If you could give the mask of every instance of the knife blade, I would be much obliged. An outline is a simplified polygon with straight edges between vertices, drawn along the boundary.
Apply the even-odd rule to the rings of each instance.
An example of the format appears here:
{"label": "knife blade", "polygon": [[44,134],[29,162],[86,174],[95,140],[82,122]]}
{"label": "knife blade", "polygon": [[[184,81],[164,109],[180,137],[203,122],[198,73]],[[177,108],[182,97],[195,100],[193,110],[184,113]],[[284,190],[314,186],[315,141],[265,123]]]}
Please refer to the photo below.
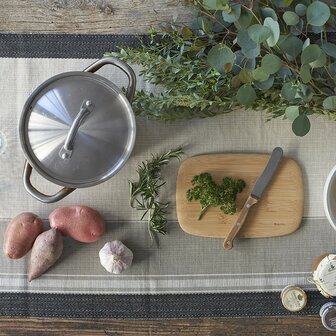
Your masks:
{"label": "knife blade", "polygon": [[272,152],[270,158],[263,171],[256,182],[236,221],[235,223],[231,228],[227,236],[224,241],[223,245],[224,249],[231,249],[233,246],[233,241],[236,236],[243,225],[245,221],[248,214],[250,208],[260,200],[264,191],[267,187],[275,173],[281,161],[283,155],[283,151],[281,147],[276,147]]}
{"label": "knife blade", "polygon": [[251,196],[255,198],[260,199],[263,193],[273,176],[276,171],[283,156],[283,152],[282,148],[278,147],[276,147],[272,152],[271,156],[266,166],[256,182],[251,192]]}

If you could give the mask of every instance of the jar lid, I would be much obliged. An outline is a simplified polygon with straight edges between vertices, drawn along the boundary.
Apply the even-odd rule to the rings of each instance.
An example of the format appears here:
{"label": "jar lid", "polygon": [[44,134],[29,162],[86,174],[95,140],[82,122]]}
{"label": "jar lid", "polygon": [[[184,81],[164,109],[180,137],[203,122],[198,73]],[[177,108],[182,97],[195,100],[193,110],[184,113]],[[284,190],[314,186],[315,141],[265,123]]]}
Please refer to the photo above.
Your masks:
{"label": "jar lid", "polygon": [[297,312],[301,310],[306,306],[307,302],[307,296],[304,290],[297,286],[291,285],[289,285],[284,288],[281,293],[281,298],[283,306],[288,310],[292,312]]}
{"label": "jar lid", "polygon": [[51,78],[38,87],[29,98],[24,107],[20,122],[20,129],[21,145],[30,164],[43,176],[50,181],[59,185],[71,188],[78,188],[91,186],[103,182],[117,173],[127,160],[133,148],[135,139],[135,119],[129,102],[116,86],[108,80],[96,74],[78,71],[64,73]]}
{"label": "jar lid", "polygon": [[321,293],[326,297],[332,297],[336,296],[336,285],[335,287],[336,279],[336,255],[332,254],[329,254],[322,259],[313,273],[313,280]]}

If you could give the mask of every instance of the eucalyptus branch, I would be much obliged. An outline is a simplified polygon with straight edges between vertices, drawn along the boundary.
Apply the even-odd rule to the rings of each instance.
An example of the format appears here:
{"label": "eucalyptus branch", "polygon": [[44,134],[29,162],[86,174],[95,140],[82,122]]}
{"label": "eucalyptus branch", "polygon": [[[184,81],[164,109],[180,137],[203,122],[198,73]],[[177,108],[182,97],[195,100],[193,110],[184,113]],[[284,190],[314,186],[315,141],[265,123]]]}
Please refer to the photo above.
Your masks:
{"label": "eucalyptus branch", "polygon": [[[283,9],[280,1],[270,0],[259,1],[257,6],[255,1],[245,2],[218,0],[189,0],[196,8],[195,20],[191,28],[173,25],[163,32],[151,32],[152,42],[137,49],[123,48],[115,55],[130,63],[142,64],[143,69],[141,73],[145,80],[160,87],[156,94],[142,91],[137,92],[133,105],[134,112],[140,116],[166,121],[184,119],[209,117],[243,108],[252,108],[259,111],[267,111],[267,119],[282,116],[287,117],[288,107],[297,111],[292,127],[296,135],[303,136],[310,130],[310,114],[324,115],[334,120],[336,113],[336,51],[336,44],[327,40],[326,26],[333,23],[336,13],[333,7],[318,0],[310,2],[302,1],[288,2]],[[313,43],[314,39],[307,41],[308,25],[312,26],[323,27],[319,43]],[[304,35],[306,40],[304,47],[301,39]]]}

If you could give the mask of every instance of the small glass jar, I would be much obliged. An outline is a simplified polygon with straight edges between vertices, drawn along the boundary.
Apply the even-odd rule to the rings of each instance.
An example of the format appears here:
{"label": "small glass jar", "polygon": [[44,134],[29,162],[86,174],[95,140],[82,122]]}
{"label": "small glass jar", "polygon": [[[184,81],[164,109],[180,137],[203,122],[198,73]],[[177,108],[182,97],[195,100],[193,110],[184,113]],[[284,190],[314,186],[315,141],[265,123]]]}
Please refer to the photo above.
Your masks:
{"label": "small glass jar", "polygon": [[307,302],[307,296],[304,290],[299,287],[291,285],[289,285],[284,288],[281,293],[281,300],[284,307],[288,310],[292,312],[296,312],[300,311],[306,306]]}
{"label": "small glass jar", "polygon": [[336,331],[336,302],[328,302],[322,306],[320,310],[320,314],[322,323],[324,327],[328,330],[332,331]]}

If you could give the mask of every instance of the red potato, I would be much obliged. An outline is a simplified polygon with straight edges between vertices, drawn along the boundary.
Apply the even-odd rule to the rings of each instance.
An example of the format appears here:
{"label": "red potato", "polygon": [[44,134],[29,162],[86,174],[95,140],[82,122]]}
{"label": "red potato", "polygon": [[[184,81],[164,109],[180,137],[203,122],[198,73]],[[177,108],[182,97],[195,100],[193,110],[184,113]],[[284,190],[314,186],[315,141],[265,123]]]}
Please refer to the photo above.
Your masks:
{"label": "red potato", "polygon": [[31,256],[30,262],[28,268],[28,280],[30,281],[39,277],[47,270],[58,260],[62,253],[63,249],[63,241],[62,237],[60,233],[57,229],[51,229],[40,234],[36,239],[33,246]]}
{"label": "red potato", "polygon": [[49,220],[51,228],[57,228],[63,235],[68,236],[78,241],[87,243],[96,241],[100,239],[105,232],[105,224],[104,220],[100,214],[95,210],[89,207],[85,206],[77,205],[78,206],[73,206],[58,208],[53,211],[49,216]]}
{"label": "red potato", "polygon": [[41,219],[36,215],[29,212],[25,212],[18,215],[12,219],[8,225],[4,235],[4,239],[3,250],[6,256],[12,259],[18,259],[26,255],[28,251],[32,248],[34,242],[37,236],[43,232],[43,223]]}

